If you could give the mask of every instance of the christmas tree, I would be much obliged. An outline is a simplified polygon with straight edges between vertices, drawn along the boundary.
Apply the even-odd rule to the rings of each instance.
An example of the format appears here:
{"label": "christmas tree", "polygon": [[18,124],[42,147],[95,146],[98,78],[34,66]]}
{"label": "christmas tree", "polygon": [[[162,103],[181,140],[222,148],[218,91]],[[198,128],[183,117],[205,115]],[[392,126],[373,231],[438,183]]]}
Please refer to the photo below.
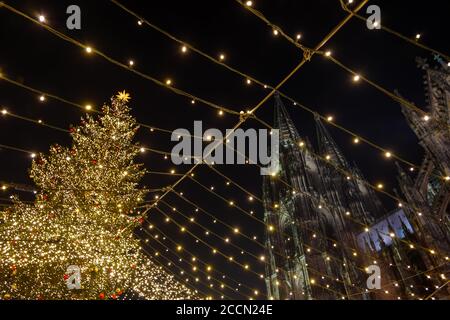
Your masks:
{"label": "christmas tree", "polygon": [[150,260],[141,250],[139,240],[134,237],[133,230],[143,222],[139,209],[147,192],[138,186],[146,170],[133,161],[141,149],[133,140],[138,127],[127,106],[129,95],[123,91],[111,99],[111,105],[103,106],[103,114],[98,119],[88,115],[82,120],[81,125],[69,129],[74,142],[70,148],[53,145],[48,156],[40,154],[33,159],[31,176],[38,188],[35,202],[31,205],[18,200],[0,216],[0,298],[7,299],[120,299],[135,297],[150,299],[185,299],[196,298],[195,294]]}

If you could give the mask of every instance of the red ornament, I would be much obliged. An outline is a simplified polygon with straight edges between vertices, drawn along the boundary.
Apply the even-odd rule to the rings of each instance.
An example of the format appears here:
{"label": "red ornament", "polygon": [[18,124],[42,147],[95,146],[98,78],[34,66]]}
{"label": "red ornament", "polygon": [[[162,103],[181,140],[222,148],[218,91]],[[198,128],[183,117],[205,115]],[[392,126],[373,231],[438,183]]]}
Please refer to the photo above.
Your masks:
{"label": "red ornament", "polygon": [[112,294],[111,297],[112,299],[116,299],[117,298],[116,294]]}
{"label": "red ornament", "polygon": [[91,162],[94,166],[95,165],[97,164],[97,160],[91,160]]}
{"label": "red ornament", "polygon": [[145,218],[139,218],[139,220],[138,220],[140,224],[143,224],[145,220],[143,219]]}
{"label": "red ornament", "polygon": [[100,293],[99,296],[99,298],[103,300],[105,298],[105,294],[104,293]]}
{"label": "red ornament", "polygon": [[72,127],[71,126],[69,130],[71,134],[72,133],[75,132],[75,128]]}
{"label": "red ornament", "polygon": [[136,265],[134,264],[132,264],[131,267],[132,269],[136,269]]}
{"label": "red ornament", "polygon": [[42,197],[44,201],[48,200],[48,195],[44,194]]}
{"label": "red ornament", "polygon": [[14,263],[12,266],[11,264],[11,269],[12,271],[16,271],[17,267]]}
{"label": "red ornament", "polygon": [[70,276],[66,274],[65,273],[63,277],[65,281],[67,281],[69,277]]}

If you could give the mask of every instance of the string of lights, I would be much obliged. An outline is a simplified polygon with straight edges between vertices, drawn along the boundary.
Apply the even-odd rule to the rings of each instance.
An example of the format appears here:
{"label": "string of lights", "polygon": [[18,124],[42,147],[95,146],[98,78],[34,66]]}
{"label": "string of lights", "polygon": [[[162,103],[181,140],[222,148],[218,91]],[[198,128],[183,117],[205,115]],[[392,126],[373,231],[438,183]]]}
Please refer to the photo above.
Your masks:
{"label": "string of lights", "polygon": [[[154,256],[160,257],[167,261],[167,266],[163,265],[165,264],[161,262],[161,266],[168,272],[175,275],[175,273],[167,267],[173,266],[179,270],[180,274],[182,273],[182,275],[187,274],[196,282],[200,283],[219,294],[222,299],[225,298],[232,300],[232,298],[217,290],[213,287],[211,287],[205,283],[200,281],[200,278],[194,276],[194,274],[189,272],[182,268],[178,266],[174,261],[158,251],[155,247],[147,243],[146,242],[146,246],[148,246],[156,253],[152,255]],[[209,298],[212,299],[213,297],[201,290],[200,290],[192,285],[188,284],[193,290],[197,290],[199,292],[207,299]],[[176,277],[180,280],[185,283],[189,283],[188,278],[184,279],[177,275]],[[150,256],[152,254],[147,251]],[[158,255],[155,254],[158,253]]]}
{"label": "string of lights", "polygon": [[[273,89],[273,87],[258,80],[230,66],[223,61],[225,60],[218,59],[210,55],[188,43],[179,39],[175,36],[145,19],[122,4],[115,0],[111,0],[114,4],[137,19],[144,24],[159,32],[182,46],[182,52],[184,53],[190,50],[204,57],[210,61],[223,67],[224,67],[230,71],[241,76],[245,79],[247,84],[255,83],[266,89]],[[385,154],[390,151],[380,146],[373,142],[332,121],[330,116],[321,115],[312,109],[286,95],[279,90],[279,94],[290,101],[294,105],[318,117],[335,127],[348,134],[352,137],[354,144],[365,143]],[[419,166],[407,160],[396,154],[392,154],[392,158],[396,159],[408,165],[413,170],[419,168]],[[294,44],[298,46],[303,50],[310,50],[299,43],[301,36],[297,35],[296,40]],[[294,40],[288,36],[288,40],[292,41]]]}
{"label": "string of lights", "polygon": [[[327,236],[320,231],[317,231],[307,227],[306,225],[298,224],[300,228],[301,228],[314,232],[313,238],[314,237],[316,237],[318,233],[323,238],[329,240],[333,242],[333,246],[336,247],[338,243],[344,247],[350,248],[354,253],[360,253],[361,253],[361,250],[357,250],[357,249],[347,244],[343,244],[342,242]],[[363,251],[361,256],[364,256],[370,258],[369,260],[374,261],[375,265],[376,264],[377,257],[372,256],[367,253]],[[396,267],[400,267],[404,269],[406,271],[411,271],[410,266],[396,265]],[[408,246],[412,249],[413,249],[417,248],[412,244],[410,242],[406,242],[410,245]],[[308,253],[310,249],[314,249],[319,252],[321,251],[311,247],[310,246],[307,250]],[[227,181],[233,181],[228,177],[226,177]],[[217,171],[212,166],[208,166],[215,171]],[[445,257],[445,260],[448,261],[448,257]],[[353,219],[354,221],[359,223],[360,222]],[[329,256],[334,258],[336,258],[331,255]],[[323,253],[328,254],[325,252],[321,252],[322,254]],[[265,223],[264,221],[260,221],[260,222]],[[365,271],[368,268],[364,268]],[[359,269],[362,270],[361,266]],[[384,232],[380,232],[384,234]],[[353,255],[356,256],[355,254]]]}
{"label": "string of lights", "polygon": [[[156,172],[152,171],[147,173],[151,174],[170,175],[178,176],[182,176],[182,174],[176,174],[175,172],[171,171],[170,173],[162,172]],[[366,231],[369,227],[365,224],[355,220],[352,218],[348,218],[355,222],[359,223]],[[314,156],[322,160],[323,161],[327,161],[328,163],[328,159],[325,159],[322,157],[309,150]],[[57,127],[51,126],[49,127],[62,131],[68,131]],[[260,122],[272,129],[268,124],[261,120],[260,121]],[[344,172],[347,176],[347,178],[350,174],[354,179],[356,177],[353,176],[349,173],[345,171]],[[238,208],[246,214],[249,215],[249,213],[239,207]],[[335,166],[334,163],[330,163],[334,166],[340,171],[344,171],[343,170]],[[414,248],[414,244],[410,243],[408,243],[410,247]],[[434,252],[434,250],[428,248],[425,250]],[[374,187],[369,184],[367,184],[376,190],[378,190],[379,189]],[[202,185],[205,189],[209,191],[209,190],[206,186]],[[19,117],[19,118],[27,120],[27,118],[23,117]],[[157,150],[155,151],[157,152],[164,153],[164,152]],[[226,199],[222,198],[222,200],[227,201]],[[194,181],[198,183],[199,182],[194,179]],[[23,149],[20,151],[24,151]],[[212,166],[209,167],[212,168]]]}
{"label": "string of lights", "polygon": [[[340,296],[342,294],[332,289],[331,290],[329,285],[323,286],[319,285],[314,279],[313,284],[321,288],[329,291]],[[259,276],[259,278],[263,279],[263,276],[258,274],[250,269],[245,267],[247,265],[244,265],[244,269],[245,271],[249,271]],[[178,250],[180,247],[177,243],[165,234],[160,230],[159,230],[166,238],[171,240],[177,247]],[[313,272],[322,276],[323,280],[325,276],[329,278],[329,276],[319,273],[313,269],[310,268]],[[194,257],[196,256],[192,254],[192,253],[183,248],[179,250],[176,251],[185,251],[187,252]],[[220,250],[214,249],[212,250],[213,254],[217,253],[221,254]],[[232,256],[230,261],[230,256],[229,258],[228,256],[228,261],[233,262],[235,261],[233,257]],[[255,295],[257,295],[258,290],[254,290]],[[337,282],[343,282],[342,280],[336,279]],[[195,238],[201,242],[202,242],[199,238]],[[227,256],[224,254],[222,255],[226,258]],[[158,210],[159,212],[159,208],[155,208]],[[253,290],[251,288],[247,287],[251,290]],[[241,285],[243,284],[238,283]]]}
{"label": "string of lights", "polygon": [[[15,8],[3,2],[3,7],[12,12],[32,22],[41,26],[45,29],[58,37],[83,49],[88,54],[95,54],[101,57],[111,63],[135,74],[147,80],[151,81],[157,85],[168,89],[176,94],[189,98],[191,102],[200,102],[216,110],[221,114],[226,113],[237,115],[239,115],[239,112],[222,106],[217,105],[207,100],[198,97],[180,89],[174,87],[171,79],[167,79],[164,81],[159,80],[149,75],[139,71],[135,68],[130,67],[130,65],[123,63],[96,49],[86,45],[58,31],[47,24],[38,20]],[[91,110],[92,106],[87,109]]]}
{"label": "string of lights", "polygon": [[[430,52],[436,55],[442,56],[444,58],[448,61],[450,60],[450,56],[444,53],[434,49],[420,42],[421,36],[420,34],[416,34],[413,38],[405,36],[399,32],[387,27],[383,24],[378,25],[382,30],[387,32],[413,45]],[[365,23],[367,22],[367,18],[362,16],[354,11],[354,16],[361,21]],[[348,6],[343,0],[340,0],[343,10],[349,12],[352,10]],[[449,67],[450,63],[449,61]]]}
{"label": "string of lights", "polygon": [[[419,108],[415,105],[402,97],[391,92],[375,82],[370,80],[366,77],[358,73],[334,58],[331,51],[322,51],[316,48],[313,52],[321,55],[327,58],[346,71],[351,74],[352,74],[354,82],[364,81],[393,100],[417,113],[423,115],[424,121],[430,121],[430,116],[421,108]],[[295,40],[284,32],[282,30],[280,27],[272,23],[259,11],[245,4],[239,0],[234,0],[237,2],[257,17],[266,23],[270,23],[271,27],[279,33],[287,40],[303,51],[304,49],[300,47]],[[364,1],[358,5],[358,9],[365,5],[366,1]],[[445,123],[440,124],[446,127],[449,127],[449,125]],[[353,10],[348,12],[353,16]],[[355,12],[360,11],[355,9]]]}
{"label": "string of lights", "polygon": [[[218,282],[222,281],[215,278],[211,275],[212,271],[218,274],[224,279],[229,279],[239,287],[243,287],[253,293],[254,289],[251,288],[230,277],[216,268],[213,268],[212,264],[208,263],[203,260],[198,258],[195,254],[182,246],[176,241],[170,237],[154,224],[150,224],[148,228],[154,229],[166,239],[170,241],[175,247],[174,249],[165,244],[161,242],[158,237],[151,235],[144,227],[143,230],[168,251],[174,254],[181,259],[180,253],[183,252],[189,255],[191,261],[198,262],[202,264],[205,268],[206,272],[201,270],[198,267],[194,271],[199,271],[214,280]],[[231,286],[227,284],[225,286],[230,289],[238,292],[245,297],[248,298],[250,297],[242,293]],[[190,262],[188,258],[183,260],[192,268],[197,267]]]}

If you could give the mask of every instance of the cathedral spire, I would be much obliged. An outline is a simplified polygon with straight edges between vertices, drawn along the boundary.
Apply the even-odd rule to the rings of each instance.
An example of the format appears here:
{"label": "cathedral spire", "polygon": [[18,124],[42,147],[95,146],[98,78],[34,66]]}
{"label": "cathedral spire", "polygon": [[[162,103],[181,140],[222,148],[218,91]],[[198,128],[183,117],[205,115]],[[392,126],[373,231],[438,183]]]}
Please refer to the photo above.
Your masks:
{"label": "cathedral spire", "polygon": [[275,116],[274,127],[280,130],[280,141],[284,144],[296,144],[300,140],[300,136],[293,122],[282,101],[278,92],[274,95],[275,99]]}
{"label": "cathedral spire", "polygon": [[350,169],[350,166],[345,157],[328,131],[322,122],[320,117],[316,113],[315,117],[317,138],[318,142],[318,146],[321,156],[325,157],[330,157],[330,160],[337,164],[340,167],[346,169]]}

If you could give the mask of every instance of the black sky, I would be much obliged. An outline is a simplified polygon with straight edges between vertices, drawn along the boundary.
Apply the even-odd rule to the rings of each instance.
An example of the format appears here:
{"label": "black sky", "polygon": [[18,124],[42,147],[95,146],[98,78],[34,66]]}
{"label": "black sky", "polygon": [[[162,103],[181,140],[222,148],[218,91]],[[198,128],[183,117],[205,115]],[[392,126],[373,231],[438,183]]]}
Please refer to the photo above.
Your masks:
{"label": "black sky", "polygon": [[[0,72],[18,81],[78,103],[99,106],[120,89],[131,93],[133,114],[140,122],[171,130],[181,127],[191,129],[195,120],[204,120],[204,127],[230,128],[239,120],[234,116],[218,117],[216,111],[199,103],[191,106],[190,101],[95,56],[88,56],[81,49],[58,38],[42,28],[0,7]],[[238,111],[254,106],[269,92],[255,85],[247,86],[244,79],[193,53],[182,54],[179,45],[148,27],[138,25],[136,19],[106,0],[88,1],[40,1],[22,0],[5,2],[33,16],[44,14],[52,27],[123,62],[133,59],[136,63],[136,69],[161,80],[172,78],[175,86],[197,96]],[[227,55],[226,63],[270,85],[275,85],[289,73],[302,58],[301,52],[281,37],[273,37],[272,30],[232,0],[162,1],[122,1],[122,3],[151,22],[215,57],[222,51]],[[287,94],[322,114],[332,114],[336,122],[419,165],[423,152],[402,115],[398,104],[364,83],[354,84],[349,75],[322,57],[314,57],[281,90]],[[416,66],[414,57],[419,56],[433,60],[431,54],[382,31],[369,31],[363,22],[353,19],[326,46],[339,60],[390,90],[398,89],[404,97],[420,106],[425,106],[422,73]],[[255,0],[255,6],[290,35],[301,33],[303,44],[313,48],[345,15],[337,0],[300,1],[290,0]],[[421,41],[442,52],[450,53],[448,18],[450,3],[445,0],[421,2],[403,0],[389,1],[370,1],[381,7],[383,24],[413,38],[417,32],[423,36]],[[0,80],[0,105],[17,114],[65,128],[78,123],[82,113],[78,109],[50,99],[41,104],[36,95]],[[69,135],[17,119],[0,117],[0,143],[33,151],[46,151],[52,143],[70,144]],[[349,136],[331,127],[331,132],[349,160],[357,163],[371,183],[382,181],[390,192],[396,186],[394,161],[386,161],[378,151],[363,145],[354,147]],[[178,190],[231,225],[240,227],[243,232],[262,240],[264,227],[190,182],[182,184]],[[263,281],[216,256],[212,256],[208,248],[195,242],[189,235],[182,235],[174,225],[163,225],[160,213],[154,212],[148,219],[158,224],[172,238],[228,276],[264,292]],[[0,181],[33,184],[28,175],[31,157],[22,153],[0,148]],[[208,186],[214,186],[225,198],[234,200],[247,210],[254,210],[258,218],[264,217],[261,207],[248,202],[245,195],[236,188],[226,187],[225,181],[202,167],[198,172],[198,179]],[[257,168],[226,166],[218,168],[257,195],[261,194],[261,180]],[[256,272],[263,273],[263,264],[210,236],[205,236],[201,228],[190,225],[189,229],[207,242],[244,263],[249,263]],[[262,250],[197,212],[197,220],[208,228],[259,255]],[[315,128],[312,116],[285,101],[300,133],[314,141]],[[138,140],[148,147],[171,151],[170,135],[140,130]],[[82,12],[82,31],[66,30],[66,7],[72,4],[80,5]],[[140,159],[149,170],[167,171],[174,166],[157,155],[148,153]],[[148,187],[161,187],[175,180],[149,174],[144,181]],[[269,99],[258,112],[258,116],[269,122],[273,120],[273,100]],[[194,216],[193,209],[172,195],[166,200],[190,216]],[[174,219],[187,226],[185,219],[166,210]],[[386,209],[392,209],[395,204],[386,200]],[[229,291],[228,295],[238,298],[244,297]],[[189,271],[188,265],[184,262],[179,265]],[[9,192],[0,195],[2,199],[9,197]],[[183,172],[188,168],[179,167],[176,171]],[[248,126],[260,127],[255,121]],[[169,247],[175,247],[166,239]]]}

